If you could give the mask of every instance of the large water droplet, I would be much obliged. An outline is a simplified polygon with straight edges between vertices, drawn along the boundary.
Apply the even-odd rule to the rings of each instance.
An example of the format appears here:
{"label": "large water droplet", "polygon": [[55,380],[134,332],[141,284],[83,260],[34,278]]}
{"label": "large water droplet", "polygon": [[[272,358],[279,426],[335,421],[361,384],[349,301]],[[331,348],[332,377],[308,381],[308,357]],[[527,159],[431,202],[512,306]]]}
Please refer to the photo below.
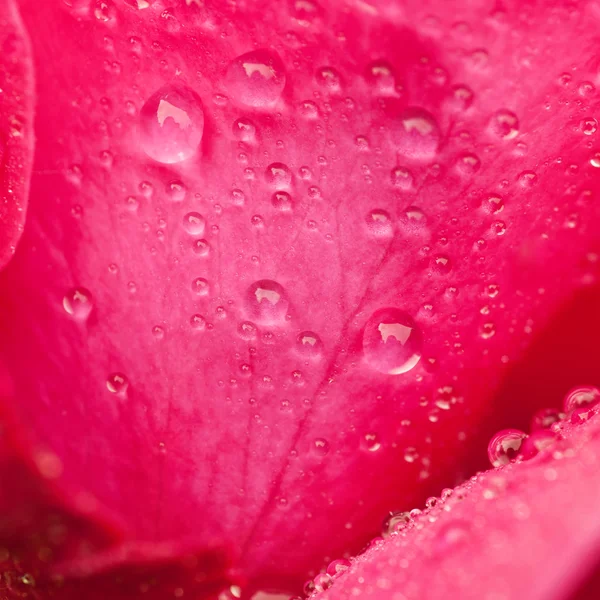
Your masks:
{"label": "large water droplet", "polygon": [[202,235],[204,231],[205,227],[205,219],[200,213],[196,212],[190,212],[185,215],[183,219],[183,225],[187,233],[194,235]]}
{"label": "large water droplet", "polygon": [[231,95],[239,102],[248,106],[261,107],[267,107],[275,103],[280,97],[285,85],[286,77],[283,65],[278,55],[268,50],[261,49],[239,56],[229,64],[226,74],[226,85]]}
{"label": "large water droplet", "polygon": [[393,138],[399,152],[409,158],[416,160],[430,160],[436,155],[440,141],[441,136],[438,124],[432,115],[427,111],[418,107],[408,107],[399,115],[399,124],[394,129],[393,134]]}
{"label": "large water droplet", "polygon": [[64,309],[69,315],[78,320],[86,320],[91,312],[93,307],[93,299],[91,294],[86,288],[75,288],[66,293],[63,299],[63,305]]}
{"label": "large water droplet", "polygon": [[567,412],[585,406],[597,404],[600,400],[600,390],[593,386],[581,386],[583,387],[578,387],[570,391],[566,396],[564,400],[564,411]]}
{"label": "large water droplet", "polygon": [[371,316],[364,329],[362,342],[365,359],[373,368],[380,372],[392,375],[404,374],[414,368],[421,358],[422,337],[421,332],[410,315],[403,311],[395,308],[385,308],[377,311]]}
{"label": "large water droplet", "polygon": [[338,559],[331,562],[328,566],[326,570],[328,575],[333,578],[338,577],[344,573],[350,568],[351,564],[349,560],[345,559]]}
{"label": "large water droplet", "polygon": [[285,291],[279,283],[271,280],[261,280],[252,284],[247,291],[246,300],[246,304],[248,312],[257,322],[268,323],[276,322],[284,320],[288,312],[289,304]]}
{"label": "large water droplet", "polygon": [[184,86],[169,86],[162,88],[149,98],[140,111],[140,136],[142,147],[145,153],[156,161],[168,164],[175,163],[188,159],[196,153],[202,138],[204,127],[204,113],[201,100],[197,94],[189,88]]}
{"label": "large water droplet", "polygon": [[491,438],[488,447],[488,457],[493,467],[498,467],[507,464],[516,460],[519,454],[522,445],[527,436],[527,434],[519,430],[513,429],[506,429],[500,431]]}
{"label": "large water droplet", "polygon": [[287,165],[278,162],[270,164],[266,169],[265,174],[265,179],[269,185],[279,188],[288,188],[292,181],[292,175]]}

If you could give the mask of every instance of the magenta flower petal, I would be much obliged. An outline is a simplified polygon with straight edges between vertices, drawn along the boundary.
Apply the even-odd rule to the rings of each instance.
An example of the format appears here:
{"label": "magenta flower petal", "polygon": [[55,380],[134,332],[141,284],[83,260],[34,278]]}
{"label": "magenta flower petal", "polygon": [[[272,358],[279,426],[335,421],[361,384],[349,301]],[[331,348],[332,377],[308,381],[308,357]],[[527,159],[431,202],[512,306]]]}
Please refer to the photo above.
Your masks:
{"label": "magenta flower petal", "polygon": [[597,489],[600,485],[600,420],[595,417],[584,425],[563,425],[559,431],[565,437],[530,461],[484,472],[452,490],[445,490],[440,499],[429,499],[427,510],[417,512],[396,535],[379,543],[354,560],[351,567],[335,579],[330,590],[319,598],[337,600],[355,597],[404,600],[427,600],[448,597],[465,599],[496,598],[526,598],[545,600],[597,597],[597,573],[600,544],[600,524]]}
{"label": "magenta flower petal", "polygon": [[30,174],[33,162],[33,124],[34,88],[31,51],[28,38],[13,0],[5,0],[0,8],[0,219],[0,269],[11,259],[23,231],[27,206]]}
{"label": "magenta flower petal", "polygon": [[540,9],[508,2],[504,9],[461,2],[290,3],[275,11],[258,2],[239,3],[85,0],[19,1],[32,44],[37,77],[36,153],[27,226],[16,255],[0,277],[2,359],[15,390],[4,395],[9,452],[29,466],[42,447],[50,475],[35,480],[41,490],[51,490],[64,514],[84,519],[90,531],[70,526],[77,539],[101,540],[89,551],[57,552],[53,572],[68,578],[111,574],[125,566],[202,556],[197,572],[244,586],[244,593],[266,588],[292,592],[331,558],[358,551],[379,529],[389,510],[405,510],[485,465],[487,442],[501,428],[527,429],[536,409],[562,408],[562,397],[572,387],[599,384],[596,359],[598,183],[595,7],[588,3],[576,10],[555,2]]}

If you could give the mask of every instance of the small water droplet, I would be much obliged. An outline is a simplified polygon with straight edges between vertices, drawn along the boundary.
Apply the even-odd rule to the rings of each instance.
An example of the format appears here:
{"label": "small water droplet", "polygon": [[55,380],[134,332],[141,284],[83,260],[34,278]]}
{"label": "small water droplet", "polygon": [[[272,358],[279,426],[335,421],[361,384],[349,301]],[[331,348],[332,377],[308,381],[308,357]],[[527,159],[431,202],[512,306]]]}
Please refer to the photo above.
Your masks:
{"label": "small water droplet", "polygon": [[288,312],[289,304],[285,290],[279,283],[271,280],[261,280],[252,284],[249,288],[246,295],[246,305],[248,312],[256,321],[266,323],[272,323],[284,321]]}
{"label": "small water droplet", "polygon": [[341,86],[341,78],[339,74],[336,70],[331,67],[323,67],[317,70],[316,75],[316,79],[318,83],[332,92],[336,92],[340,90]]}
{"label": "small water droplet", "polygon": [[198,314],[193,314],[190,318],[190,324],[194,330],[204,330],[206,326],[206,320],[202,315]]}
{"label": "small water droplet", "polygon": [[199,277],[200,278],[195,278],[192,282],[191,288],[194,293],[200,296],[204,296],[208,295],[209,291],[209,285],[207,280]]}
{"label": "small water droplet", "polygon": [[531,430],[535,431],[543,429],[548,429],[555,423],[560,421],[565,416],[559,409],[553,408],[539,409],[533,416],[530,425]]}
{"label": "small water droplet", "polygon": [[381,443],[379,437],[376,433],[370,433],[366,433],[363,437],[362,444],[365,449],[370,452],[374,452],[378,451],[381,447]]}
{"label": "small water droplet", "polygon": [[179,180],[172,180],[167,184],[166,188],[166,192],[169,199],[173,202],[181,202],[185,199],[187,191],[185,186],[183,182]]}
{"label": "small water droplet", "polygon": [[314,449],[317,454],[322,456],[326,455],[329,451],[330,446],[328,441],[323,438],[318,438],[314,440],[313,445]]}
{"label": "small water droplet", "polygon": [[421,358],[422,337],[421,332],[410,315],[405,312],[395,308],[386,308],[375,311],[364,327],[362,345],[365,358],[369,365],[380,372],[392,375],[404,374],[414,368]]}
{"label": "small water droplet", "polygon": [[483,207],[492,214],[496,214],[502,212],[504,208],[504,202],[502,198],[496,195],[492,195],[483,203]]}
{"label": "small water droplet", "polygon": [[513,462],[517,459],[523,443],[527,436],[527,434],[519,430],[513,429],[506,429],[500,431],[491,438],[488,447],[488,457],[492,466],[497,467]]}
{"label": "small water droplet", "polygon": [[433,259],[433,267],[436,272],[440,274],[445,274],[449,273],[452,267],[451,261],[448,256],[444,255],[436,255]]}
{"label": "small water droplet", "polygon": [[523,171],[518,175],[517,180],[522,187],[527,189],[532,187],[536,184],[538,179],[536,174],[532,171]]}
{"label": "small water droplet", "polygon": [[121,373],[113,373],[107,378],[106,385],[108,390],[112,393],[119,395],[125,395],[127,391],[129,383],[127,377]]}
{"label": "small water droplet", "polygon": [[586,118],[581,121],[580,126],[581,131],[585,135],[593,135],[597,131],[598,127],[598,121],[594,118]]}
{"label": "small water droplet", "polygon": [[293,203],[290,194],[284,191],[278,191],[273,194],[272,199],[272,204],[274,208],[280,211],[285,212],[290,212],[293,208]]}
{"label": "small water droplet", "polygon": [[297,342],[297,347],[299,352],[309,357],[317,357],[321,355],[323,346],[322,342],[318,335],[311,331],[304,331],[298,335]]}
{"label": "small water droplet", "polygon": [[377,61],[372,63],[367,67],[366,74],[366,78],[368,82],[374,89],[378,93],[384,95],[392,94],[395,92],[396,84],[394,73],[390,64],[383,61]]}
{"label": "small water droplet", "polygon": [[492,117],[490,121],[490,129],[493,134],[505,140],[515,139],[519,132],[519,121],[517,117],[513,112],[506,110],[498,110]]}
{"label": "small water droplet", "polygon": [[93,307],[93,299],[91,294],[86,288],[73,288],[66,293],[63,299],[63,308],[69,315],[78,320],[85,321],[89,316]]}
{"label": "small water droplet", "polygon": [[392,184],[400,189],[405,190],[410,190],[412,187],[414,182],[414,178],[411,172],[407,169],[403,167],[397,167],[392,170],[391,175],[391,180]]}
{"label": "small water droplet", "polygon": [[552,446],[556,441],[557,437],[555,433],[547,429],[541,429],[531,433],[527,439],[523,443],[520,453],[525,460],[529,460],[541,452]]}
{"label": "small water droplet", "polygon": [[399,116],[399,125],[393,129],[393,138],[399,152],[410,159],[417,160],[430,160],[436,156],[441,136],[438,124],[431,113],[419,107],[408,107]]}
{"label": "small water droplet", "polygon": [[145,153],[156,161],[167,164],[177,163],[192,157],[197,151],[203,136],[204,126],[204,113],[201,100],[197,94],[189,88],[184,86],[173,86],[169,85],[162,88],[151,96],[145,103],[140,112],[140,136],[142,147]]}
{"label": "small water droplet", "polygon": [[345,559],[338,559],[329,563],[326,572],[333,578],[340,576],[346,572],[350,568],[351,564],[349,560]]}
{"label": "small water droplet", "polygon": [[577,408],[585,406],[597,404],[600,400],[600,390],[593,386],[581,386],[570,391],[565,397],[563,405],[564,409],[564,412],[569,412]]}
{"label": "small water droplet", "polygon": [[386,211],[379,209],[375,209],[368,213],[365,220],[369,231],[372,235],[379,237],[389,237],[393,235],[393,229],[390,215]]}
{"label": "small water droplet", "polygon": [[265,49],[260,49],[240,56],[233,60],[227,68],[225,82],[230,94],[239,102],[246,105],[261,108],[269,107],[277,101],[283,92],[286,80],[285,72],[282,61],[277,54]]}
{"label": "small water droplet", "polygon": [[401,511],[390,512],[388,517],[384,521],[382,525],[382,537],[385,538],[396,535],[410,523],[411,517],[409,512]]}
{"label": "small water droplet", "polygon": [[482,325],[480,329],[480,336],[484,339],[489,339],[495,335],[496,331],[495,324],[491,322],[487,322]]}
{"label": "small water droplet", "polygon": [[418,451],[413,447],[406,447],[404,453],[404,460],[409,463],[412,463],[416,461],[419,456]]}

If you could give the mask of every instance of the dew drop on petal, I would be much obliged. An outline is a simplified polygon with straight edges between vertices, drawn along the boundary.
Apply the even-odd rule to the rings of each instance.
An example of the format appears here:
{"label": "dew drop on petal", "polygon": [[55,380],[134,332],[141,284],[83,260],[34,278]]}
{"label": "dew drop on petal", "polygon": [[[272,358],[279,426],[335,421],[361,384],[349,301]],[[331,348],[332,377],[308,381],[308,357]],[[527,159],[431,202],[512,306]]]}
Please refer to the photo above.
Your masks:
{"label": "dew drop on petal", "polygon": [[225,82],[229,92],[235,100],[245,105],[260,108],[268,107],[275,103],[281,95],[285,85],[286,79],[285,71],[281,60],[277,54],[265,49],[259,49],[239,56],[228,65],[225,78]]}
{"label": "dew drop on petal", "polygon": [[278,191],[273,194],[272,199],[272,204],[274,208],[282,212],[288,212],[292,210],[293,206],[293,202],[290,194],[284,191]]}
{"label": "dew drop on petal", "polygon": [[581,121],[580,126],[581,131],[585,135],[593,135],[597,131],[598,127],[598,121],[594,118],[586,118]]}
{"label": "dew drop on petal", "polygon": [[252,284],[249,288],[246,295],[246,307],[249,314],[255,321],[263,323],[272,323],[284,321],[288,312],[289,302],[284,288],[277,282],[270,280],[261,280]]}
{"label": "dew drop on petal", "polygon": [[63,299],[63,309],[73,318],[82,321],[88,319],[93,307],[93,299],[91,294],[86,288],[73,288],[66,293]]}
{"label": "dew drop on petal", "polygon": [[297,344],[298,351],[305,356],[314,358],[321,355],[323,345],[321,340],[317,334],[311,331],[304,331],[298,335]]}
{"label": "dew drop on petal", "polygon": [[411,516],[409,512],[401,511],[396,511],[390,513],[383,522],[382,527],[382,537],[386,538],[397,534],[400,530],[404,529],[411,520]]}
{"label": "dew drop on petal", "polygon": [[350,568],[351,564],[349,560],[345,559],[338,559],[330,562],[326,570],[328,575],[333,578],[337,577],[343,574]]}
{"label": "dew drop on petal", "polygon": [[488,445],[488,457],[492,466],[497,467],[507,464],[516,460],[519,454],[522,445],[527,436],[527,434],[519,430],[513,429],[506,429],[500,431],[493,436]]}
{"label": "dew drop on petal", "polygon": [[322,456],[326,455],[329,451],[330,446],[328,441],[323,438],[316,438],[313,443],[313,448],[317,454]]}
{"label": "dew drop on petal", "polygon": [[109,375],[106,381],[106,385],[108,390],[113,394],[122,395],[126,394],[128,388],[129,382],[126,376],[121,373],[116,372]]}
{"label": "dew drop on petal", "polygon": [[430,160],[434,158],[437,152],[441,136],[439,126],[431,113],[419,107],[408,107],[401,113],[393,132],[393,139],[396,145],[398,152],[408,158],[415,160]]}
{"label": "dew drop on petal", "polygon": [[404,374],[414,368],[421,358],[422,338],[421,332],[410,315],[403,311],[395,308],[385,308],[376,311],[367,322],[363,331],[362,346],[366,361],[371,367],[380,372],[392,375]]}
{"label": "dew drop on petal", "polygon": [[377,237],[389,237],[393,235],[393,229],[390,215],[385,211],[380,209],[376,209],[369,212],[366,217],[367,228],[371,234]]}
{"label": "dew drop on petal", "polygon": [[565,412],[567,412],[585,406],[597,404],[600,400],[600,390],[593,386],[583,386],[572,389],[565,397],[563,406]]}
{"label": "dew drop on petal", "polygon": [[265,180],[270,185],[279,188],[288,188],[292,181],[292,175],[287,165],[278,162],[270,164],[266,169],[265,174]]}
{"label": "dew drop on petal", "polygon": [[371,452],[375,452],[381,448],[381,443],[379,437],[376,433],[369,432],[364,435],[362,441],[362,445],[367,451]]}
{"label": "dew drop on petal", "polygon": [[540,429],[530,434],[528,438],[524,441],[520,451],[520,453],[525,460],[529,460],[544,450],[545,450],[552,446],[556,441],[557,437],[555,433],[547,429]]}
{"label": "dew drop on petal", "polygon": [[140,138],[142,147],[145,153],[156,161],[166,164],[177,163],[192,157],[197,151],[203,136],[204,126],[204,113],[201,100],[197,94],[189,88],[184,86],[173,86],[169,85],[162,88],[151,96],[145,103],[140,112]]}
{"label": "dew drop on petal", "polygon": [[533,416],[531,420],[530,428],[532,432],[537,430],[548,429],[555,423],[564,418],[564,414],[559,409],[551,408],[545,408],[537,411]]}
{"label": "dew drop on petal", "polygon": [[200,296],[204,296],[208,295],[209,291],[209,285],[207,280],[203,278],[197,277],[192,282],[191,288],[194,293]]}
{"label": "dew drop on petal", "polygon": [[188,212],[183,218],[183,224],[185,231],[191,235],[202,235],[204,231],[205,227],[205,219],[200,213],[196,212]]}
{"label": "dew drop on petal", "polygon": [[493,134],[500,138],[507,140],[513,139],[519,134],[519,121],[517,116],[513,112],[506,110],[498,110],[492,117],[490,121],[490,129]]}
{"label": "dew drop on petal", "polygon": [[232,130],[234,136],[241,141],[248,142],[254,142],[256,138],[256,128],[253,122],[246,118],[239,118],[233,123]]}

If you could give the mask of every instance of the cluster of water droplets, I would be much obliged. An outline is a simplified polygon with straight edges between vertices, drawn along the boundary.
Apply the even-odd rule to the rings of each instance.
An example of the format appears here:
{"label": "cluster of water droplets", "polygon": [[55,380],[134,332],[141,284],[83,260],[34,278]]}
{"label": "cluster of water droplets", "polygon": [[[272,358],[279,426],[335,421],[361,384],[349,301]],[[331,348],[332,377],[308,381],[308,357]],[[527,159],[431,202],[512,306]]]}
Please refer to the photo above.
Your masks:
{"label": "cluster of water droplets", "polygon": [[531,421],[529,434],[518,429],[505,429],[498,432],[492,437],[488,445],[488,457],[493,467],[500,467],[510,463],[533,458],[541,452],[551,449],[560,436],[560,425],[563,420],[569,419],[571,423],[578,424],[585,422],[597,411],[600,400],[600,390],[593,386],[583,386],[572,389],[564,398],[562,410],[549,408],[540,410],[534,414]]}

